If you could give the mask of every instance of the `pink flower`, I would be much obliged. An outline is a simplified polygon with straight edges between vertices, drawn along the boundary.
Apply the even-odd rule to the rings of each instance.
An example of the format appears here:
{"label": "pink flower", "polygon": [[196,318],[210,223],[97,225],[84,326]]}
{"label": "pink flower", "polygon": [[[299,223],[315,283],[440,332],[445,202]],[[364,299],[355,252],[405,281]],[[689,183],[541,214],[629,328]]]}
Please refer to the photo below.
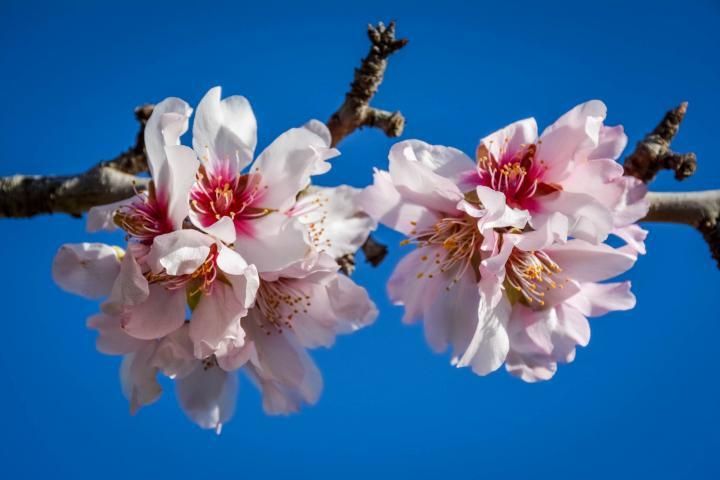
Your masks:
{"label": "pink flower", "polygon": [[[633,224],[646,209],[642,187],[622,176],[622,168],[614,162],[626,142],[621,128],[602,128],[605,109],[599,102],[590,102],[574,109],[545,131],[538,142],[534,120],[521,121],[482,140],[476,165],[459,150],[412,141],[401,142],[391,148],[389,172],[376,171],[374,183],[361,194],[360,206],[378,221],[409,236],[403,243],[418,247],[400,261],[387,286],[392,301],[405,307],[404,323],[422,319],[428,344],[438,353],[453,348],[452,363],[459,367],[469,366],[480,376],[495,370],[505,362],[510,371],[528,381],[550,378],[558,362],[572,362],[576,345],[586,345],[590,335],[586,317],[635,306],[628,284],[598,284],[629,269],[643,250],[644,231]],[[627,245],[617,250],[601,243],[611,231],[627,241]]]}
{"label": "pink flower", "polygon": [[337,265],[327,258],[308,268],[300,277],[296,268],[273,274],[274,280],[262,280],[255,307],[251,309],[244,324],[248,335],[248,340],[253,342],[255,354],[250,356],[247,370],[263,391],[263,405],[267,413],[289,413],[297,411],[303,403],[314,404],[318,399],[322,386],[322,378],[305,348],[331,347],[337,334],[351,333],[373,322],[377,315],[377,310],[364,289],[358,286],[347,277],[337,272]]}
{"label": "pink flower", "polygon": [[189,117],[193,111],[184,101],[171,97],[157,104],[145,127],[144,137],[149,169],[152,177],[149,190],[129,199],[112,204],[91,209],[88,215],[88,230],[92,232],[102,229],[113,230],[118,226],[125,230],[131,239],[146,247],[150,245],[156,236],[181,229],[189,210],[187,199],[189,189],[193,182],[199,164],[192,150],[180,144],[180,138],[187,130]]}
{"label": "pink flower", "polygon": [[327,172],[331,166],[325,161],[338,155],[338,151],[330,146],[330,134],[324,124],[314,120],[302,127],[291,129],[284,133],[262,152],[250,167],[256,145],[256,121],[249,103],[244,97],[234,96],[221,100],[221,89],[217,87],[210,90],[199,104],[193,127],[193,146],[202,163],[190,193],[190,218],[196,227],[213,235],[229,244],[238,240],[237,245],[244,257],[251,263],[257,263],[252,253],[263,247],[255,243],[266,244],[267,237],[274,237],[280,225],[276,218],[267,218],[271,212],[285,212],[293,206],[299,193],[309,185],[311,176]]}
{"label": "pink flower", "polygon": [[[636,192],[630,200],[636,203],[634,210],[627,210],[629,182],[635,190],[641,189],[642,182],[623,176],[623,167],[616,162],[627,142],[622,126],[608,127],[602,125],[606,115],[606,107],[601,101],[589,101],[570,110],[538,136],[535,120],[531,118],[516,122],[482,139],[477,150],[477,167],[463,174],[463,181],[468,185],[485,185],[505,194],[508,204],[517,208],[527,209],[532,214],[531,225],[537,228],[553,213],[560,213],[568,218],[568,234],[594,243],[603,241],[617,227],[624,227],[642,218],[648,209],[644,201],[644,190]],[[619,209],[624,209],[627,215],[622,220],[617,214]]]}
{"label": "pink flower", "polygon": [[323,380],[306,349],[333,345],[336,335],[352,332],[372,322],[378,313],[364,290],[339,272],[335,258],[357,250],[377,224],[356,206],[357,190],[344,186],[336,188],[309,188],[310,176],[328,171],[327,159],[339,153],[330,147],[330,134],[325,126],[314,120],[277,138],[249,168],[256,141],[256,123],[251,108],[243,96],[220,100],[220,88],[211,89],[199,105],[193,128],[194,151],[179,144],[180,135],[186,130],[191,109],[181,100],[168,99],[157,106],[145,129],[152,180],[149,191],[122,202],[92,210],[89,221],[90,229],[121,227],[127,234],[128,250],[97,244],[66,245],[59,250],[53,268],[54,279],[66,290],[92,298],[104,298],[100,313],[90,318],[87,325],[99,331],[98,350],[123,357],[120,380],[133,412],[157,400],[162,392],[156,376],[161,373],[175,380],[178,398],[185,413],[201,427],[219,429],[234,413],[238,370],[244,370],[262,390],[264,408],[269,413],[289,413],[318,400]]}
{"label": "pink flower", "polygon": [[309,239],[315,249],[337,259],[345,255],[354,254],[365,242],[370,234],[377,226],[377,222],[359,208],[359,200],[362,190],[345,185],[334,187],[323,187],[311,186],[306,189],[301,197],[286,214],[297,217],[299,222],[305,227]]}

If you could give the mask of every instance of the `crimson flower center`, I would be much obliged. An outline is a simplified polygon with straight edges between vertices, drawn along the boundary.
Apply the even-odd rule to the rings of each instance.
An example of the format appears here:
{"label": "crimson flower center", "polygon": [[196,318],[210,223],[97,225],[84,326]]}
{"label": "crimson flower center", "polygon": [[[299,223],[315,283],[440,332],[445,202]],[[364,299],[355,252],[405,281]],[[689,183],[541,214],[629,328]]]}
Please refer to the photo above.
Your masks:
{"label": "crimson flower center", "polygon": [[230,173],[229,169],[220,167],[213,170],[212,172],[201,166],[196,176],[196,181],[190,192],[190,200],[191,208],[197,215],[203,227],[207,227],[213,224],[223,217],[228,216],[233,220],[238,231],[247,231],[246,221],[261,217],[268,214],[270,210],[257,205],[266,187],[261,187],[261,177],[258,173],[238,175]]}
{"label": "crimson flower center", "polygon": [[504,193],[508,204],[515,208],[533,208],[533,197],[556,190],[559,187],[549,185],[542,182],[543,176],[547,168],[544,162],[536,158],[537,146],[533,144],[521,146],[516,152],[506,152],[506,145],[501,148],[499,160],[483,145],[478,148],[477,157],[477,168],[480,184]]}
{"label": "crimson flower center", "polygon": [[174,228],[168,214],[167,203],[158,199],[152,181],[147,193],[138,194],[135,200],[129,204],[123,206],[116,211],[113,218],[114,223],[124,230],[133,238],[143,244],[151,244],[156,236],[172,232]]}
{"label": "crimson flower center", "polygon": [[208,255],[205,260],[196,270],[189,274],[179,275],[170,275],[163,271],[156,274],[151,272],[145,275],[149,283],[159,283],[169,290],[174,290],[189,287],[188,294],[190,297],[200,294],[211,295],[215,281],[219,279],[219,272],[216,262],[218,255],[218,248],[217,244],[212,244]]}

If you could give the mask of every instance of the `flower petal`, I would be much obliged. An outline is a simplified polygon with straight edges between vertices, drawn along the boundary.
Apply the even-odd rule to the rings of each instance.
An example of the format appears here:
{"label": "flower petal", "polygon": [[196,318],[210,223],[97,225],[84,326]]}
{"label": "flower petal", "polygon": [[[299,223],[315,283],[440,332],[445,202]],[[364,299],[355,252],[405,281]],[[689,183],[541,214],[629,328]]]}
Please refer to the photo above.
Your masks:
{"label": "flower petal", "polygon": [[[410,323],[423,317],[446,288],[452,280],[447,278],[446,274],[440,274],[438,265],[434,263],[436,258],[444,258],[445,252],[441,247],[426,247],[421,249],[415,249],[400,260],[387,284],[388,295],[395,305],[403,305],[405,309],[403,317],[403,323]],[[444,350],[445,346],[439,349]]]}
{"label": "flower petal", "polygon": [[216,261],[219,269],[224,272],[226,278],[231,286],[236,300],[242,305],[247,308],[254,303],[260,280],[255,265],[248,265],[241,255],[230,248],[221,245]]}
{"label": "flower petal", "polygon": [[199,166],[199,162],[193,150],[188,147],[181,145],[165,146],[165,152],[167,159],[167,166],[170,176],[168,185],[161,185],[156,183],[156,190],[167,189],[168,193],[168,215],[175,228],[182,228],[183,223],[189,212],[189,191],[195,180],[195,176]]}
{"label": "flower petal", "polygon": [[162,285],[152,284],[149,287],[149,295],[145,301],[137,305],[125,309],[122,315],[124,330],[130,335],[136,338],[147,340],[162,338],[182,326],[185,320],[186,295],[184,290],[166,290]]}
{"label": "flower petal", "polygon": [[155,237],[151,250],[147,257],[147,262],[153,272],[158,273],[163,271],[172,276],[191,274],[205,262],[210,252],[210,246],[215,242],[211,237],[195,230],[184,229]]}
{"label": "flower petal", "polygon": [[303,404],[316,404],[323,387],[321,374],[307,352],[301,346],[293,334],[286,330],[281,334],[272,334],[268,335],[257,326],[257,319],[251,318],[259,312],[252,310],[247,322],[249,331],[255,343],[257,354],[246,367],[248,373],[262,391],[264,411],[269,414],[285,414],[297,412]]}
{"label": "flower petal", "polygon": [[98,331],[98,336],[96,342],[96,347],[99,352],[109,355],[121,355],[131,353],[141,349],[147,342],[130,336],[122,329],[121,320],[121,316],[110,315],[99,313],[88,318],[87,323],[87,327]]}
{"label": "flower petal", "polygon": [[370,324],[374,321],[377,315],[377,310],[364,288],[360,287],[346,276],[335,272],[320,272],[300,279],[283,282],[286,287],[301,293],[305,296],[302,303],[292,310],[287,309],[292,316],[290,321],[292,328],[301,345],[307,348],[315,348],[321,346],[330,347],[338,334],[350,333]]}
{"label": "flower petal", "polygon": [[528,118],[513,123],[483,138],[480,142],[495,159],[499,163],[503,161],[504,153],[512,155],[521,150],[525,146],[537,142],[538,131],[536,122],[534,118]]}
{"label": "flower petal", "polygon": [[253,111],[247,99],[241,96],[232,96],[221,100],[221,87],[215,87],[210,89],[199,103],[193,125],[193,147],[199,157],[208,164],[211,170],[217,161],[231,161],[233,168],[233,173],[238,173],[251,162],[257,139],[257,125]]}
{"label": "flower petal", "polygon": [[277,213],[273,213],[255,221],[255,235],[241,237],[235,244],[235,249],[247,262],[256,266],[261,275],[271,273],[279,273],[305,259],[312,250],[308,242],[307,235],[304,227],[295,219]]}
{"label": "flower petal", "polygon": [[599,142],[602,123],[606,116],[606,107],[601,101],[593,100],[577,106],[562,116],[554,123],[543,131],[540,137],[537,158],[544,162],[548,168],[543,177],[546,182],[551,183],[560,182],[568,172],[571,162],[578,150],[597,146]]}
{"label": "flower petal", "polygon": [[112,314],[122,313],[126,307],[137,305],[145,301],[149,294],[149,287],[147,279],[143,275],[142,270],[129,249],[123,257],[120,268],[107,301],[103,303],[102,308],[104,312]]}
{"label": "flower petal", "polygon": [[585,283],[581,285],[580,292],[576,295],[569,299],[567,303],[575,308],[581,313],[586,316],[592,317],[601,316],[613,311],[620,311],[629,310],[635,307],[636,301],[634,294],[630,291],[631,283],[628,281],[624,282],[603,284],[595,283]]}
{"label": "flower petal", "polygon": [[123,252],[118,248],[99,243],[82,243],[80,244],[66,244],[60,247],[53,261],[52,270],[53,279],[63,290],[91,299],[103,297],[109,295],[116,278],[120,271],[120,264],[119,255]]}
{"label": "flower petal", "polygon": [[238,384],[236,373],[229,373],[215,365],[205,370],[198,361],[198,365],[191,374],[176,381],[176,391],[178,400],[182,409],[190,419],[204,429],[214,429],[219,435],[223,424],[230,420],[234,414],[237,396]]}
{"label": "flower petal", "polygon": [[247,308],[237,300],[232,288],[224,284],[217,284],[210,295],[203,295],[192,315],[189,333],[194,345],[194,353],[197,358],[202,359],[214,354],[221,356],[225,355],[232,350],[240,347],[244,344],[246,335],[240,321],[248,312]]}
{"label": "flower petal", "polygon": [[165,375],[172,379],[182,378],[192,373],[198,365],[198,360],[194,357],[192,341],[189,337],[189,323],[187,322],[179,328],[175,330],[160,340],[153,358],[153,365],[160,369]]}
{"label": "flower petal", "polygon": [[334,188],[311,187],[310,192],[301,198],[294,208],[298,210],[297,218],[305,227],[314,247],[320,252],[324,252],[335,258],[354,253],[361,247],[377,224],[372,218],[361,209],[358,200],[361,190],[346,185],[342,185]]}
{"label": "flower petal", "polygon": [[132,197],[108,204],[93,207],[88,211],[87,216],[86,230],[90,233],[101,231],[113,231],[118,228],[114,221],[114,216],[118,209],[132,203],[136,200],[137,196],[132,196]]}
{"label": "flower petal", "polygon": [[366,187],[358,197],[359,206],[373,218],[388,227],[405,234],[409,235],[416,231],[431,227],[439,220],[439,216],[432,210],[424,206],[410,202],[403,198],[394,186],[389,172],[376,170],[374,174],[374,184]]}
{"label": "flower petal", "polygon": [[568,235],[593,243],[598,243],[604,241],[613,227],[613,216],[610,210],[591,196],[584,193],[578,193],[563,191],[537,198],[541,211],[533,215],[531,222],[536,229],[546,221],[551,214],[562,213],[568,218]]}
{"label": "flower petal", "polygon": [[593,282],[605,280],[616,276],[630,269],[636,261],[636,257],[632,255],[613,248],[605,244],[594,245],[581,240],[574,239],[569,241],[565,244],[548,247],[544,251],[560,266],[563,275],[580,282]]}
{"label": "flower petal", "polygon": [[152,365],[151,360],[155,350],[155,342],[148,342],[139,350],[124,356],[120,370],[121,387],[124,395],[130,402],[130,413],[134,415],[142,407],[154,403],[159,397],[162,392],[162,389],[157,381],[157,368]]}
{"label": "flower petal", "polygon": [[474,373],[478,375],[486,375],[498,369],[504,362],[509,350],[509,341],[505,326],[509,317],[511,308],[509,303],[504,296],[498,295],[499,285],[492,282],[481,282],[478,305],[476,326],[469,343],[461,356],[456,355],[456,367],[462,367],[471,366]]}
{"label": "flower petal", "polygon": [[472,170],[474,167],[470,159],[457,150],[448,147],[431,145],[417,140],[408,140],[396,144],[391,148],[389,156],[389,173],[396,189],[404,199],[412,203],[424,206],[432,210],[446,212],[456,212],[456,203],[464,197],[457,185],[458,180],[453,179],[463,171]]}
{"label": "flower petal", "polygon": [[283,212],[289,209],[295,202],[298,193],[309,185],[311,176],[327,172],[330,168],[330,164],[325,161],[339,155],[339,151],[331,147],[326,141],[328,135],[319,135],[314,132],[320,128],[316,122],[311,129],[304,127],[290,129],[282,134],[259,155],[252,168],[253,173],[258,172],[261,176],[262,188],[267,187],[257,201],[258,205]]}

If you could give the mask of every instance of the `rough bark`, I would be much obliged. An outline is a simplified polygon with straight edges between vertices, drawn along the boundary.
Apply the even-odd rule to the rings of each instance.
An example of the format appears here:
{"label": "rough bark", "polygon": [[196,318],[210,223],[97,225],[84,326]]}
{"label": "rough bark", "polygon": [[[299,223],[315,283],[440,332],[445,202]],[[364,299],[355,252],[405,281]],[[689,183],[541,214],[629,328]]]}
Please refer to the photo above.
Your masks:
{"label": "rough bark", "polygon": [[710,190],[695,192],[668,192],[658,193],[652,192],[647,195],[650,203],[650,209],[644,221],[651,222],[661,222],[683,224],[691,226],[699,230],[710,247],[711,253],[720,269],[720,190]]}
{"label": "rough bark", "polygon": [[[697,160],[694,153],[678,153],[671,150],[671,142],[676,135],[687,111],[688,103],[684,102],[677,107],[667,112],[655,129],[638,142],[634,151],[626,159],[624,163],[625,173],[648,183],[652,182],[660,170],[673,170],[677,180],[681,181],[694,174],[697,166]],[[676,223],[690,225],[699,231],[708,244],[712,256],[720,269],[720,190],[679,193],[649,193],[650,210],[643,221],[651,222],[655,221]]]}
{"label": "rough bark", "polygon": [[687,111],[688,102],[684,102],[677,107],[667,112],[655,129],[638,142],[633,153],[627,157],[624,163],[625,173],[640,179],[646,183],[651,182],[660,170],[674,170],[676,180],[683,180],[696,172],[697,160],[694,153],[676,153],[670,149],[671,142],[677,133]]}
{"label": "rough bark", "polygon": [[111,160],[103,161],[89,170],[81,174],[60,176],[18,175],[0,178],[0,217],[17,218],[31,217],[40,214],[63,213],[78,217],[94,206],[115,202],[132,196],[136,191],[146,187],[148,178],[134,176],[147,170],[147,160],[144,149],[144,127],[152,111],[152,105],[143,105],[135,109],[135,115],[140,125],[135,145]]}
{"label": "rough bark", "polygon": [[405,119],[399,111],[391,112],[371,107],[370,102],[382,82],[389,56],[406,45],[408,39],[395,39],[395,23],[391,21],[386,28],[382,22],[376,26],[368,25],[368,34],[371,44],[369,53],[362,61],[360,67],[355,69],[355,75],[343,103],[327,122],[335,146],[356,129],[367,126],[378,128],[384,131],[387,136],[396,137],[401,135],[404,127]]}

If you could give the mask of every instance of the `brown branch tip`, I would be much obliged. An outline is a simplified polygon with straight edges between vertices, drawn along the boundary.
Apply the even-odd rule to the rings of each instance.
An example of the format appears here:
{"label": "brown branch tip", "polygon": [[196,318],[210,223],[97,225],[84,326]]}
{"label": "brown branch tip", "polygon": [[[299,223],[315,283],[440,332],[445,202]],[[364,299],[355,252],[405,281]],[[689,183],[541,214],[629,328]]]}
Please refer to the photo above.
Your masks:
{"label": "brown branch tip", "polygon": [[408,39],[395,39],[395,21],[389,23],[387,27],[381,22],[376,26],[368,25],[368,36],[371,42],[371,46],[367,55],[361,62],[360,67],[355,69],[355,75],[343,103],[327,122],[328,127],[331,133],[333,146],[337,145],[341,140],[357,129],[367,126],[378,128],[384,131],[387,136],[392,137],[400,136],[404,128],[405,119],[399,111],[391,112],[371,107],[370,103],[382,82],[388,59],[393,53],[407,45]]}
{"label": "brown branch tip", "polygon": [[688,102],[683,102],[677,107],[667,112],[659,124],[636,145],[635,151],[626,158],[624,164],[625,174],[633,176],[647,183],[651,182],[660,170],[674,170],[676,180],[684,180],[695,172],[697,164],[696,154],[692,153],[676,153],[670,149],[671,142],[677,133],[687,111]]}
{"label": "brown branch tip", "polygon": [[[697,161],[695,153],[675,153],[670,147],[673,139],[677,133],[687,111],[688,103],[683,101],[677,108],[668,111],[654,130],[637,143],[635,151],[626,158],[624,164],[625,174],[633,176],[649,184],[661,170],[674,170],[676,179],[680,181],[694,174],[697,167]],[[649,212],[643,221],[654,221],[678,223],[690,225],[699,231],[709,246],[711,254],[720,269],[720,190],[685,193],[658,193],[652,192],[648,194]]]}

